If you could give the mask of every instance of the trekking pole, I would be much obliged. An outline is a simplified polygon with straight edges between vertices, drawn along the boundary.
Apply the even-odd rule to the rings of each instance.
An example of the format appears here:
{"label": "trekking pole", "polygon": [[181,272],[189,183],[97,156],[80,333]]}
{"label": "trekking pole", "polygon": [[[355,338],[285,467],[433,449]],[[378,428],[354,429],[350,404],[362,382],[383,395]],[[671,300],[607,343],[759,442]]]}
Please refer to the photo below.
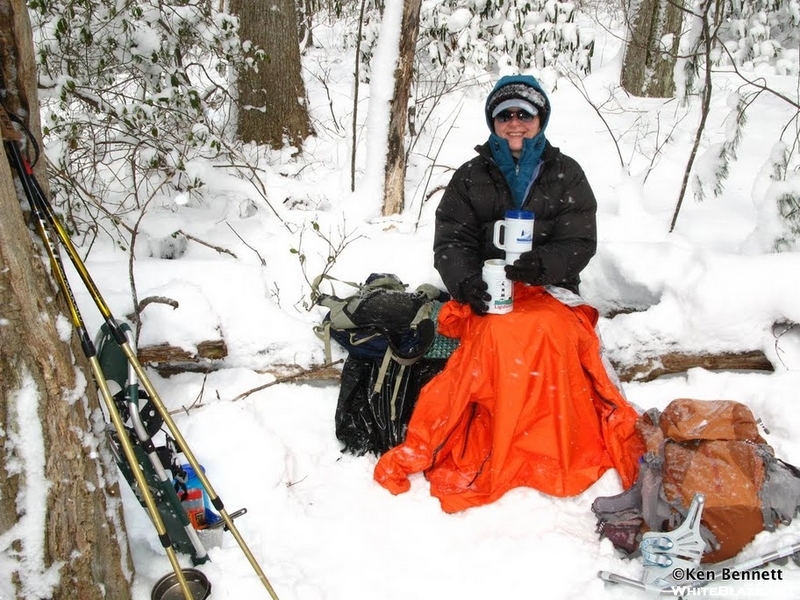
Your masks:
{"label": "trekking pole", "polygon": [[278,600],[278,596],[224,506],[187,442],[175,423],[161,398],[128,341],[127,337],[117,322],[79,255],[63,225],[48,200],[22,155],[18,152],[24,169],[20,170],[20,177],[27,181],[26,189],[31,188],[35,201],[42,209],[47,223],[52,227],[105,322],[114,340],[120,347],[139,378],[139,382],[148,394],[153,405],[156,409],[200,481],[214,507],[237,542],[240,548],[273,600]]}
{"label": "trekking pole", "polygon": [[12,126],[11,131],[6,131],[7,123],[3,121],[3,136],[12,167],[17,171],[36,223],[37,231],[44,245],[49,258],[53,275],[59,288],[64,295],[73,325],[78,335],[82,349],[91,366],[92,372],[106,406],[122,447],[125,457],[133,472],[151,518],[154,523],[159,539],[166,552],[186,600],[193,600],[193,596],[172,546],[172,542],[157,508],[152,494],[136,459],[133,448],[99,363],[94,345],[89,336],[64,270],[57,248],[49,233],[39,200],[33,192],[28,174],[29,168],[20,151],[18,139],[8,139],[17,134]]}

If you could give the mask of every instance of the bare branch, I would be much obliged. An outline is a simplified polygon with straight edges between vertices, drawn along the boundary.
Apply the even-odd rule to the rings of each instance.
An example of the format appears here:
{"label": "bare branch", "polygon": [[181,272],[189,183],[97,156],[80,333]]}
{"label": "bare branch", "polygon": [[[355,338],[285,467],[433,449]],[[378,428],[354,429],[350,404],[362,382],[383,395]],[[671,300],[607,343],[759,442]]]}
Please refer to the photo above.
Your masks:
{"label": "bare branch", "polygon": [[567,74],[566,78],[581,95],[592,108],[600,119],[607,130],[615,146],[620,163],[621,168],[626,169],[626,164],[622,155],[618,140],[613,130],[598,106],[591,99],[582,79],[578,79],[580,84],[576,83],[572,74]]}
{"label": "bare branch", "polygon": [[255,253],[258,257],[262,266],[266,266],[266,262],[257,250],[247,243],[226,220],[226,224],[241,242]]}
{"label": "bare branch", "polygon": [[[180,234],[190,240],[214,250],[221,254],[227,254],[231,256],[236,259],[238,257],[234,253],[229,250],[219,247],[203,241],[196,237],[186,233],[182,230],[178,230],[175,234]],[[262,262],[263,265],[263,259]]]}
{"label": "bare branch", "polygon": [[775,90],[764,83],[763,83],[763,78],[760,78],[762,82],[749,79],[738,69],[736,62],[729,49],[725,44],[718,44],[723,49],[730,59],[732,68],[735,74],[748,84],[759,90],[769,93],[785,102],[800,112],[800,103],[797,101]]}
{"label": "bare branch", "polygon": [[278,378],[268,383],[249,390],[238,395],[230,401],[233,402],[243,399],[254,393],[265,389],[275,385],[294,381],[300,378],[305,377],[316,372],[323,371],[328,369],[343,362],[343,359],[338,360],[304,369],[292,374]]}

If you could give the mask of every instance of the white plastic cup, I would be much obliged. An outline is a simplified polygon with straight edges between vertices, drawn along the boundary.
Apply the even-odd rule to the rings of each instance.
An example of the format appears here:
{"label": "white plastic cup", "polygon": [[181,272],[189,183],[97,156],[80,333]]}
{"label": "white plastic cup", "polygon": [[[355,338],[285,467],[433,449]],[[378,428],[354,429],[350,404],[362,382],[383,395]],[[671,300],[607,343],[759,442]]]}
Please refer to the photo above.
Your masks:
{"label": "white plastic cup", "polygon": [[505,214],[505,220],[494,222],[493,242],[496,247],[505,251],[505,264],[513,264],[523,253],[532,250],[533,241],[534,215],[531,211],[515,210],[508,210]]}
{"label": "white plastic cup", "polygon": [[506,277],[505,268],[506,262],[502,259],[491,259],[484,262],[482,270],[482,278],[488,285],[488,292],[492,299],[488,303],[489,308],[487,312],[491,314],[505,314],[513,311],[513,282]]}

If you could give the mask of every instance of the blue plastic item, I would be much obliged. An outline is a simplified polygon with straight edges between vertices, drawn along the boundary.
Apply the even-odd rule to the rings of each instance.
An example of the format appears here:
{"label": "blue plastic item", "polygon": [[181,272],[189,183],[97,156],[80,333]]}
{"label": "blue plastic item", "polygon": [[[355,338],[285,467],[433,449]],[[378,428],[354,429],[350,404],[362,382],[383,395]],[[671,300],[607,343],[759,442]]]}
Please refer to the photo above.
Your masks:
{"label": "blue plastic item", "polygon": [[[187,494],[186,499],[183,503],[189,517],[196,529],[202,529],[210,526],[221,520],[220,516],[214,512],[208,495],[203,487],[201,482],[194,469],[190,464],[184,464],[180,466],[186,474],[186,482]],[[204,474],[206,469],[200,464],[200,466]],[[200,505],[195,505],[194,502],[201,502]],[[201,508],[202,512],[198,513]]]}

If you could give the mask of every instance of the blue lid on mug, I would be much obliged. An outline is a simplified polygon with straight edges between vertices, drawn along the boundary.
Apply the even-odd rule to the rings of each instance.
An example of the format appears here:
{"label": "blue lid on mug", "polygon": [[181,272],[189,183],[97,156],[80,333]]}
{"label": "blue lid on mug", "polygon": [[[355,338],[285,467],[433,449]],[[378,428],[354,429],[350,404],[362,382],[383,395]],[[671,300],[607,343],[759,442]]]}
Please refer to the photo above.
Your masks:
{"label": "blue lid on mug", "polygon": [[534,213],[530,211],[520,210],[507,210],[505,213],[505,218],[511,219],[528,220],[534,220]]}

